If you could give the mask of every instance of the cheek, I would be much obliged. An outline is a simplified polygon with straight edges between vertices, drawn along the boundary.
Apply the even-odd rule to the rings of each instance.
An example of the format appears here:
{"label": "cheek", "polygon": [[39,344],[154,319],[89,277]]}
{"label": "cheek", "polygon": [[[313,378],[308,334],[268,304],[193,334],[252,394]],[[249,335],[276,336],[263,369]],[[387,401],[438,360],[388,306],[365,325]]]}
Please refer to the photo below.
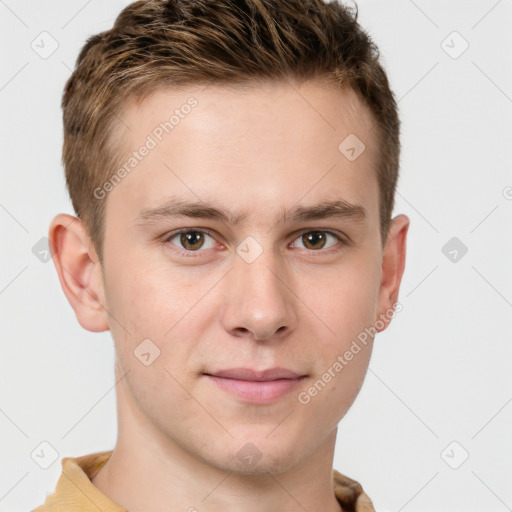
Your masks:
{"label": "cheek", "polygon": [[[107,292],[111,331],[116,344],[116,350],[128,366],[133,365],[134,351],[143,341],[148,339],[152,341],[160,351],[158,363],[163,365],[171,371],[177,370],[181,371],[191,363],[190,357],[194,352],[203,332],[207,326],[215,322],[214,316],[218,308],[213,303],[215,294],[209,292],[219,280],[218,272],[200,272],[192,268],[173,267],[164,261],[151,261],[148,256],[135,259],[126,257],[118,259],[115,268],[109,268]],[[131,273],[124,269],[132,269]]]}
{"label": "cheek", "polygon": [[[317,345],[314,378],[308,383],[308,387],[301,389],[303,393],[299,398],[299,403],[316,410],[316,414],[324,416],[333,427],[346,413],[357,396],[364,381],[371,355],[373,342],[372,328],[376,319],[380,273],[378,261],[362,253],[354,253],[344,266],[340,266],[330,274],[329,280],[322,278],[321,271],[309,275],[306,285],[309,290],[307,303],[322,322],[318,322],[317,336],[322,341]],[[312,287],[313,281],[326,283],[321,287]],[[322,337],[320,332],[326,333]]]}
{"label": "cheek", "polygon": [[[145,413],[166,422],[164,410],[175,410],[177,405],[190,398],[186,390],[190,386],[180,373],[182,369],[189,366],[190,353],[194,352],[194,333],[190,331],[190,314],[194,311],[193,306],[198,301],[200,290],[194,290],[184,278],[180,279],[177,272],[171,275],[165,268],[147,261],[134,262],[127,259],[119,259],[109,275],[108,298],[108,305],[111,316],[110,325],[115,345],[116,356],[123,374],[128,372],[126,382],[139,405],[145,409]],[[138,269],[131,273],[122,269]]]}
{"label": "cheek", "polygon": [[177,322],[191,311],[208,289],[209,281],[201,278],[192,272],[178,267],[174,268],[171,263],[167,264],[163,258],[157,260],[141,253],[139,257],[126,257],[117,261],[115,269],[110,270],[109,281],[109,305],[116,314],[125,321],[128,330],[137,332],[138,335],[148,336],[150,334],[161,337]]}
{"label": "cheek", "polygon": [[361,251],[350,255],[345,265],[341,265],[331,270],[325,269],[312,270],[305,281],[302,294],[311,310],[323,322],[328,339],[333,341],[329,344],[333,350],[341,350],[347,342],[356,337],[362,330],[372,325],[376,318],[377,314],[380,273],[378,262],[373,260]]}

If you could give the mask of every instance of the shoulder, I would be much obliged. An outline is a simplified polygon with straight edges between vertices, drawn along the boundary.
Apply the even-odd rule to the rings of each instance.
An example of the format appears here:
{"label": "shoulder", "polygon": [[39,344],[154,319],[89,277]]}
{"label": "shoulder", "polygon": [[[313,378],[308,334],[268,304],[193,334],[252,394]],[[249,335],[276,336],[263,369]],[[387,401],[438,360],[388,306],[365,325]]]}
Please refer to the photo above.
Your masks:
{"label": "shoulder", "polygon": [[372,502],[363,489],[360,483],[353,479],[333,469],[333,479],[334,491],[339,503],[348,512],[375,512],[375,510]]}

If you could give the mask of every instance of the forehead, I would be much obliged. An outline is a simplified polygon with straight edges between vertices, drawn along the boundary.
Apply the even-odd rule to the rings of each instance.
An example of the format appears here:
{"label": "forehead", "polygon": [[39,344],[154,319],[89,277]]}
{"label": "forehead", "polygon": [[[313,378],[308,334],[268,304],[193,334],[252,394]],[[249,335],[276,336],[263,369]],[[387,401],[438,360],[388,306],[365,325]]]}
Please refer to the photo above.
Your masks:
{"label": "forehead", "polygon": [[156,91],[140,102],[132,100],[125,104],[118,129],[122,135],[121,165],[131,162],[126,168],[126,177],[110,194],[109,202],[118,202],[122,195],[126,214],[132,217],[141,210],[156,206],[172,195],[210,201],[216,199],[241,211],[253,201],[263,208],[290,206],[303,199],[327,196],[359,202],[377,199],[375,168],[378,156],[376,132],[372,114],[352,90],[344,90],[322,81],[310,81],[300,84],[291,82],[265,83],[243,88],[228,87],[216,84]]}
{"label": "forehead", "polygon": [[[298,83],[290,79],[289,81],[265,81],[235,85],[213,84],[160,89],[150,93],[141,101],[137,98],[127,98],[121,113],[124,126],[130,130],[134,127],[140,131],[148,132],[155,128],[154,122],[163,123],[170,120],[173,112],[179,117],[170,122],[176,127],[185,117],[190,118],[186,125],[199,131],[202,127],[211,128],[212,123],[217,122],[226,133],[231,128],[237,131],[232,122],[243,123],[257,127],[266,126],[295,128],[294,133],[300,134],[301,125],[297,121],[310,121],[309,137],[313,136],[312,131],[318,128],[329,129],[335,131],[349,129],[356,131],[364,138],[375,129],[373,116],[368,108],[352,89],[338,86],[321,79],[317,79]],[[187,107],[195,102],[201,108]]]}

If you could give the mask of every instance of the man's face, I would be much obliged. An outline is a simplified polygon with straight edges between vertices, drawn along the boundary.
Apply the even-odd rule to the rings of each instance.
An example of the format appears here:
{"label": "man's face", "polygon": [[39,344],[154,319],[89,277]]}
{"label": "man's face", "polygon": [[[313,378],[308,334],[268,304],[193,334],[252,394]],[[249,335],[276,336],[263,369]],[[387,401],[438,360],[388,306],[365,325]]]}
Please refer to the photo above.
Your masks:
{"label": "man's face", "polygon": [[[128,372],[118,386],[122,387],[120,408],[137,417],[165,449],[172,445],[219,468],[241,471],[286,470],[333,441],[335,429],[362,387],[371,354],[371,337],[343,364],[339,362],[361,332],[372,325],[387,306],[380,297],[382,247],[379,232],[376,135],[370,115],[352,93],[310,81],[299,88],[280,83],[238,93],[219,86],[153,93],[140,105],[129,103],[121,117],[126,125],[126,160],[145,143],[151,149],[105,198],[104,296],[121,376]],[[214,376],[224,370],[243,368],[258,371],[277,368],[290,370],[301,378],[258,383]],[[354,161],[351,149],[339,144],[353,134],[366,146]],[[187,202],[222,210],[228,217],[241,217],[238,222],[191,207],[185,212]],[[148,213],[162,205],[183,207],[180,216]],[[182,114],[169,133],[156,129],[177,110]],[[331,209],[311,208],[336,201],[338,216]],[[182,108],[192,96],[197,102],[192,108]]]}

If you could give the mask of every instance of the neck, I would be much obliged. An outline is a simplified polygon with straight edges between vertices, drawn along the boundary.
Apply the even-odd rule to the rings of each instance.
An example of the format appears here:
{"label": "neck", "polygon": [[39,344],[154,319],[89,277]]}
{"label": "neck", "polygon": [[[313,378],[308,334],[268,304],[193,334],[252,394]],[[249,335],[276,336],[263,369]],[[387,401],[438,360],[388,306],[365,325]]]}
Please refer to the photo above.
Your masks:
{"label": "neck", "polygon": [[219,467],[199,457],[175,442],[150,423],[135,405],[122,380],[117,386],[118,422],[119,427],[117,443],[109,460],[92,480],[93,484],[114,502],[132,512],[167,512],[171,510],[181,510],[191,512],[227,512],[243,510],[247,512],[273,511],[288,512],[302,512],[306,510],[322,510],[328,512],[340,512],[342,509],[334,494],[332,476],[332,465],[337,430],[333,430],[318,450],[308,457],[298,461],[285,471],[268,470],[257,474],[244,474]]}

